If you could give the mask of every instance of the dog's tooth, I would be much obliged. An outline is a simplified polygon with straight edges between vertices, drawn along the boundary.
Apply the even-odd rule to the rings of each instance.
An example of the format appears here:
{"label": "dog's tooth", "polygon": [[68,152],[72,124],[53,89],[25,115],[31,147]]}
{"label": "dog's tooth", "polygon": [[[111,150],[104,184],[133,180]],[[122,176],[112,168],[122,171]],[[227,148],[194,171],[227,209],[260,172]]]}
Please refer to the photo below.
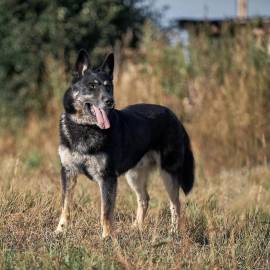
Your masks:
{"label": "dog's tooth", "polygon": [[91,108],[91,112],[94,116],[95,114],[95,112],[92,106]]}

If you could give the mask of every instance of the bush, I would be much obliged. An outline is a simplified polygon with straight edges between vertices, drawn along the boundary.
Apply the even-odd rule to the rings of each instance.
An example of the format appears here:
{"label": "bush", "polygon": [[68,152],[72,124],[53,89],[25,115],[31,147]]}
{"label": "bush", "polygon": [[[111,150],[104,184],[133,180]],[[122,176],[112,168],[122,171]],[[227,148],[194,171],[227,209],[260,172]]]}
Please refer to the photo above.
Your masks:
{"label": "bush", "polygon": [[0,50],[1,65],[0,70],[0,88],[1,102],[0,106],[12,111],[18,116],[31,111],[45,111],[48,98],[52,93],[48,93],[47,80],[47,69],[46,62],[48,57],[53,58],[69,70],[74,60],[74,53],[83,47],[89,51],[96,47],[103,48],[112,48],[117,40],[121,40],[125,33],[132,32],[131,46],[135,46],[139,38],[141,26],[146,18],[150,15],[146,6],[143,6],[140,0],[125,1],[121,0],[110,1],[104,0],[53,1],[49,0],[27,1],[16,0],[10,1],[0,0],[0,33],[1,37]]}
{"label": "bush", "polygon": [[146,33],[141,47],[144,57],[144,70],[145,77],[156,77],[159,84],[165,93],[179,100],[174,109],[182,119],[188,120],[190,128],[193,134],[192,139],[200,155],[199,159],[204,160],[203,167],[213,170],[223,167],[247,166],[256,163],[266,163],[269,159],[270,129],[269,131],[270,100],[269,95],[270,91],[270,65],[267,41],[270,35],[266,35],[260,40],[252,34],[252,29],[249,25],[233,36],[225,29],[220,38],[216,39],[209,37],[207,29],[201,29],[198,35],[190,35],[188,43],[185,47],[182,43],[170,44],[165,34],[148,24],[145,29]]}

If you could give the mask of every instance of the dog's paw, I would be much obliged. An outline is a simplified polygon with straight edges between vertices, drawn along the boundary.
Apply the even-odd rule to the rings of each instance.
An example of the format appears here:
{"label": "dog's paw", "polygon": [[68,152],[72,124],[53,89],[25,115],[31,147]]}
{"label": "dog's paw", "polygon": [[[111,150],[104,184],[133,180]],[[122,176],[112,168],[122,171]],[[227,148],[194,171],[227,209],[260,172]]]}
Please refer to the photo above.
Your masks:
{"label": "dog's paw", "polygon": [[64,224],[59,224],[55,231],[54,232],[55,235],[60,235],[66,232],[66,228]]}
{"label": "dog's paw", "polygon": [[144,227],[143,223],[137,222],[139,221],[134,221],[131,226],[131,228],[136,230],[143,231]]}
{"label": "dog's paw", "polygon": [[64,231],[62,230],[56,229],[54,232],[55,235],[59,235],[63,234]]}
{"label": "dog's paw", "polygon": [[111,237],[112,236],[110,232],[108,231],[104,231],[103,229],[102,235],[102,239],[106,239]]}

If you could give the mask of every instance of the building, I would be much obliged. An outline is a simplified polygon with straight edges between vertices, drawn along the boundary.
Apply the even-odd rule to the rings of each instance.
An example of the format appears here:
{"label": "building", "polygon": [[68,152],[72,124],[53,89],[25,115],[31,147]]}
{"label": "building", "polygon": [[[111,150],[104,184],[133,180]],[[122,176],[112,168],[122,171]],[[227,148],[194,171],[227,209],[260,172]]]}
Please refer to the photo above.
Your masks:
{"label": "building", "polygon": [[223,32],[229,33],[233,36],[238,34],[237,33],[243,28],[251,27],[250,28],[254,35],[258,36],[258,38],[266,34],[270,34],[270,17],[247,17],[248,9],[247,0],[236,0],[236,5],[237,13],[235,17],[227,18],[211,19],[205,18],[201,19],[183,18],[177,20],[177,24],[180,29],[188,31],[188,33],[194,35],[198,35],[202,30],[208,32],[210,37],[217,38],[221,36]]}

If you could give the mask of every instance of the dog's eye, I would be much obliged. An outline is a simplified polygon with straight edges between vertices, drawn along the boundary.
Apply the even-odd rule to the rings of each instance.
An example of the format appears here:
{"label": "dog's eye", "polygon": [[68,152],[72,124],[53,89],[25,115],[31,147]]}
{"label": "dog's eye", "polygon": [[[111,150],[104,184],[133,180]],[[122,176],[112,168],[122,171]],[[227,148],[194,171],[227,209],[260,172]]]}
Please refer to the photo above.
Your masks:
{"label": "dog's eye", "polygon": [[96,89],[96,84],[92,83],[89,84],[90,89]]}

